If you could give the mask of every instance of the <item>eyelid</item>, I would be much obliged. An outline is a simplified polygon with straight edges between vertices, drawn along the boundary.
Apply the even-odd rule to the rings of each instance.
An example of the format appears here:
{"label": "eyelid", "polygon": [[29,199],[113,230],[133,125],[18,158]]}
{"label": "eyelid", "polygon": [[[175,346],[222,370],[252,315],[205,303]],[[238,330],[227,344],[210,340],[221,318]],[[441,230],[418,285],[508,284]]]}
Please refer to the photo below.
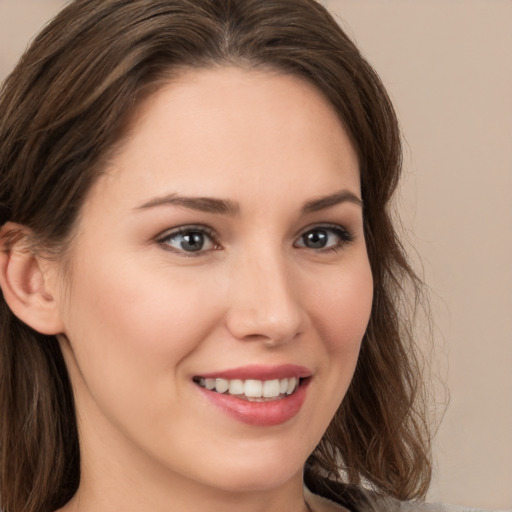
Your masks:
{"label": "eyelid", "polygon": [[215,231],[207,225],[197,224],[183,224],[167,229],[163,231],[154,238],[157,240],[159,240],[167,238],[172,235],[181,233],[189,231],[199,231],[205,233],[213,238],[217,236]]}
{"label": "eyelid", "polygon": [[[220,248],[220,246],[217,233],[211,228],[205,225],[197,224],[183,224],[185,225],[178,226],[165,230],[155,237],[155,241],[164,247],[164,249],[186,257],[198,257],[212,250],[216,250]],[[207,236],[216,247],[212,249],[201,250],[196,252],[180,250],[171,246],[171,245],[165,243],[166,240],[176,235],[188,233],[189,232],[199,232]]]}
{"label": "eyelid", "polygon": [[341,231],[351,236],[354,236],[353,232],[343,224],[334,223],[330,222],[319,222],[317,223],[313,223],[302,228],[295,234],[297,238],[303,235],[309,231],[316,229],[324,229],[329,230],[329,229],[337,231]]}
{"label": "eyelid", "polygon": [[317,249],[309,248],[304,245],[298,247],[312,250],[316,252],[326,252],[335,251],[353,242],[355,238],[354,233],[343,225],[330,223],[317,223],[303,228],[297,236],[294,246],[307,233],[314,230],[324,230],[334,232],[340,239],[339,243],[332,247],[321,248]]}
{"label": "eyelid", "polygon": [[[208,226],[200,224],[185,224],[165,230],[155,237],[155,241],[163,247],[164,249],[185,257],[197,257],[221,248],[216,231]],[[294,247],[308,249],[315,252],[334,252],[353,242],[355,237],[352,231],[348,229],[343,225],[331,223],[316,223],[303,228],[297,234],[294,243]],[[190,232],[200,232],[210,239],[211,243],[216,246],[208,249],[201,249],[196,252],[183,250],[174,247],[166,242],[170,238],[177,235],[189,233]],[[297,245],[304,235],[313,230],[324,230],[333,233],[339,238],[339,242],[333,246],[315,249],[302,244]]]}

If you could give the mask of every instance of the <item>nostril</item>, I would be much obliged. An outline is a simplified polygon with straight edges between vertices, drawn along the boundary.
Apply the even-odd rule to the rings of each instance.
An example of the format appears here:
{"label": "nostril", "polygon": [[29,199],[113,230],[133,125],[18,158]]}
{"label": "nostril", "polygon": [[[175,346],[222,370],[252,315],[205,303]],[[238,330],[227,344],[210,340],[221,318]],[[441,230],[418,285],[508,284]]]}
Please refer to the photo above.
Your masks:
{"label": "nostril", "polygon": [[304,332],[305,326],[305,320],[301,312],[288,310],[280,313],[277,311],[268,311],[268,304],[260,309],[267,309],[267,311],[254,308],[246,309],[234,307],[226,314],[226,326],[231,335],[237,339],[247,341],[256,341],[261,342],[269,346],[278,346],[296,339]]}
{"label": "nostril", "polygon": [[259,341],[267,337],[263,336],[265,335],[257,334],[248,334],[250,335],[246,335],[245,338],[246,340],[250,340]]}

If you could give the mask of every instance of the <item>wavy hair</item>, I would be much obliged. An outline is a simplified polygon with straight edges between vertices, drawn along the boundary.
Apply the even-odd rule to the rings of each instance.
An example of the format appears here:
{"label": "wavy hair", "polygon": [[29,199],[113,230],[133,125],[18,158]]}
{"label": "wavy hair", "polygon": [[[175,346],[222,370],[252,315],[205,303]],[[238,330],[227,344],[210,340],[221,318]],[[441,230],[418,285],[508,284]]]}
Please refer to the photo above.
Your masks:
{"label": "wavy hair", "polygon": [[[364,212],[364,229],[374,282],[374,303],[353,380],[341,405],[321,441],[307,463],[306,480],[313,489],[334,489],[338,496],[368,484],[378,493],[400,499],[423,497],[430,482],[430,439],[420,370],[411,329],[410,304],[420,299],[421,283],[410,266],[393,225],[390,202],[399,180],[401,165],[400,133],[394,110],[379,77],[324,7],[313,0],[74,0],[35,39],[0,91],[0,227],[9,220],[27,227],[34,234],[36,246],[52,248],[57,255],[69,245],[80,207],[142,99],[170,81],[182,69],[226,65],[272,68],[300,77],[314,85],[335,109],[352,140],[359,158]],[[80,449],[71,387],[57,339],[32,330],[11,313],[2,295],[0,303],[0,508],[6,512],[50,512],[64,505],[76,491],[80,477]]]}

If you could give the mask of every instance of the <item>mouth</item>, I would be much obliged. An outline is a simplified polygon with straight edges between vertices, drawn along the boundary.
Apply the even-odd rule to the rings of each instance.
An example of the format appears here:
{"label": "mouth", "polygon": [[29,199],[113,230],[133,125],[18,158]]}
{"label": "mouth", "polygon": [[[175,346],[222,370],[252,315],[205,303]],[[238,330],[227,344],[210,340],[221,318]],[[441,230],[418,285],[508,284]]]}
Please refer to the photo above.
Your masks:
{"label": "mouth", "polygon": [[266,380],[252,379],[229,379],[217,377],[207,377],[197,376],[192,379],[198,386],[212,392],[219,394],[232,396],[244,401],[253,402],[270,402],[284,399],[297,392],[300,386],[303,386],[311,377],[292,377],[277,379]]}
{"label": "mouth", "polygon": [[284,424],[296,417],[305,401],[308,392],[309,384],[313,378],[313,372],[306,367],[293,364],[281,365],[252,365],[222,370],[212,373],[204,373],[194,376],[192,380],[196,388],[206,400],[228,416],[242,423],[258,427],[268,427]]}

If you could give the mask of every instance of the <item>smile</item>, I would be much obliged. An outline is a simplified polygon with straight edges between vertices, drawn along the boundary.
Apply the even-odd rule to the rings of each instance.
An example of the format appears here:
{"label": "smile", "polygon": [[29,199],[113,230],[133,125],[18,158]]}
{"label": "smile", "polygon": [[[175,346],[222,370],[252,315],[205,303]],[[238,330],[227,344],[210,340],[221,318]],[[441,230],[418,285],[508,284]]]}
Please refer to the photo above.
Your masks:
{"label": "smile", "polygon": [[248,379],[244,380],[240,379],[232,379],[195,377],[194,381],[201,387],[217,393],[230,395],[245,400],[256,402],[262,402],[282,399],[294,393],[299,386],[302,379],[295,377],[267,380]]}
{"label": "smile", "polygon": [[193,383],[202,396],[218,410],[239,422],[259,427],[268,427],[283,424],[291,420],[299,413],[306,398],[309,386],[313,378],[313,371],[306,367],[294,364],[283,364],[281,365],[251,365],[217,371],[210,373],[200,373],[193,377]]}

